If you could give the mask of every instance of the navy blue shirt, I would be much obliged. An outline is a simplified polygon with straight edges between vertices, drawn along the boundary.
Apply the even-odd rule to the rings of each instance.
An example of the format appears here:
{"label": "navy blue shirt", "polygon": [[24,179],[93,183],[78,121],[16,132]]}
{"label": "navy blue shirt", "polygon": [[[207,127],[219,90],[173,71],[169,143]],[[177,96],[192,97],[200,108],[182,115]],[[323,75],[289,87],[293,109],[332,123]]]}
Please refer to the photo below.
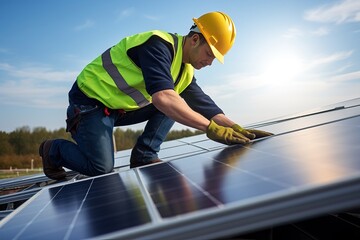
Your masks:
{"label": "navy blue shirt", "polygon": [[[147,92],[151,95],[159,91],[169,89],[174,89],[174,83],[170,71],[171,64],[173,57],[172,47],[169,43],[157,36],[153,36],[148,41],[141,45],[128,50],[128,55],[132,60],[142,71],[144,78]],[[223,112],[208,95],[206,95],[198,85],[194,76],[191,83],[180,95],[194,111],[199,113],[208,119],[210,119],[214,116]],[[84,105],[94,105],[99,103],[96,99],[92,99],[86,96],[78,87],[76,83],[75,83],[69,93],[69,98],[71,102]]]}

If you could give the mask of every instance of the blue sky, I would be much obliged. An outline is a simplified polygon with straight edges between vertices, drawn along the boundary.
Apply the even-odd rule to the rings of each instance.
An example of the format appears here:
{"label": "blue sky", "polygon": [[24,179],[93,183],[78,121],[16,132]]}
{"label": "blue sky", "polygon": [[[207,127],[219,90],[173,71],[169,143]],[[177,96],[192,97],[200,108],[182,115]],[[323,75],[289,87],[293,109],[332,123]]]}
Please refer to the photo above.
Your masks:
{"label": "blue sky", "polygon": [[[226,56],[224,65],[214,61],[213,65],[195,72],[199,85],[211,96],[230,118],[243,125],[308,110],[353,98],[360,97],[360,0],[262,0],[222,1],[214,0],[200,1],[192,0],[172,1],[156,0],[150,1],[128,0],[124,1],[106,0],[102,1],[90,0],[39,0],[35,1],[17,0],[3,0],[0,4],[0,131],[10,132],[21,126],[38,127],[45,127],[50,130],[58,129],[65,126],[65,115],[67,104],[67,92],[84,66],[123,37],[143,31],[158,29],[186,35],[192,23],[192,18],[211,11],[223,11],[231,16],[237,28],[237,36],[234,46]],[[142,124],[132,127],[136,129],[141,128]],[[174,128],[185,128],[181,124]]]}

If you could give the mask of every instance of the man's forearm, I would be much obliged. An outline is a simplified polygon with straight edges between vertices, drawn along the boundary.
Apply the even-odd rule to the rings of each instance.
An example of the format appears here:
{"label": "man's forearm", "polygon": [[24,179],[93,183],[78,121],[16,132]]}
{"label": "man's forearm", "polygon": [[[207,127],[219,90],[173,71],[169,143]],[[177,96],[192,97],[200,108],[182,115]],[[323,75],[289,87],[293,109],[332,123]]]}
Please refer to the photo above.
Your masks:
{"label": "man's forearm", "polygon": [[152,95],[152,102],[157,109],[162,112],[169,117],[178,122],[187,126],[195,128],[199,130],[206,131],[206,130],[210,123],[211,122],[200,114],[192,110],[182,98],[173,90],[169,89],[170,90],[163,90],[156,93]]}
{"label": "man's forearm", "polygon": [[232,121],[232,120],[228,118],[223,114],[219,114],[215,115],[212,119],[213,120],[219,125],[227,127],[231,127],[236,123]]}

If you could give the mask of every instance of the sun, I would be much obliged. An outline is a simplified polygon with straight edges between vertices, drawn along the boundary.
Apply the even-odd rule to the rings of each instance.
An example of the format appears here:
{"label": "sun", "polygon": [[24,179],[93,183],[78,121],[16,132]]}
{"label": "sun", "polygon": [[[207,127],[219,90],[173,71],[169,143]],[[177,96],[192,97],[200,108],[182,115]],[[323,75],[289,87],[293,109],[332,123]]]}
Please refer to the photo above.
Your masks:
{"label": "sun", "polygon": [[305,66],[303,61],[300,56],[300,55],[293,51],[288,51],[286,52],[278,53],[267,57],[267,60],[265,61],[264,68],[262,76],[265,80],[271,82],[272,84],[276,84],[293,81],[305,70]]}

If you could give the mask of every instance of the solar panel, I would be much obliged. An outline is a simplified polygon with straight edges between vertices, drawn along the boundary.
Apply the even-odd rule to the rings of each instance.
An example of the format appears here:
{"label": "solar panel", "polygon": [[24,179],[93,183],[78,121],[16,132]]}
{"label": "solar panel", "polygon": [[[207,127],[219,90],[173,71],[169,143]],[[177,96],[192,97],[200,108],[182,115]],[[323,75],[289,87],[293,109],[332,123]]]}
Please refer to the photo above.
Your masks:
{"label": "solar panel", "polygon": [[87,238],[126,228],[132,227],[149,222],[150,218],[143,198],[140,191],[134,172],[129,171],[118,174],[111,174],[103,177],[91,179],[61,186],[45,189],[35,196],[36,200],[30,202],[20,209],[21,214],[18,214],[7,222],[7,227],[2,229],[0,236],[1,239],[44,239],[51,236],[60,239],[80,239]]}
{"label": "solar panel", "polygon": [[263,123],[262,128],[277,134],[273,137],[256,140],[245,146],[225,146],[207,139],[205,135],[201,135],[170,142],[164,145],[162,154],[166,162],[83,180],[43,189],[1,222],[0,239],[46,238],[73,239],[85,238],[164,239],[201,239],[224,237],[248,232],[328,213],[340,211],[360,206],[360,163],[358,159],[360,152],[360,107],[357,103],[327,111],[290,118],[285,121],[277,120],[269,124]]}

